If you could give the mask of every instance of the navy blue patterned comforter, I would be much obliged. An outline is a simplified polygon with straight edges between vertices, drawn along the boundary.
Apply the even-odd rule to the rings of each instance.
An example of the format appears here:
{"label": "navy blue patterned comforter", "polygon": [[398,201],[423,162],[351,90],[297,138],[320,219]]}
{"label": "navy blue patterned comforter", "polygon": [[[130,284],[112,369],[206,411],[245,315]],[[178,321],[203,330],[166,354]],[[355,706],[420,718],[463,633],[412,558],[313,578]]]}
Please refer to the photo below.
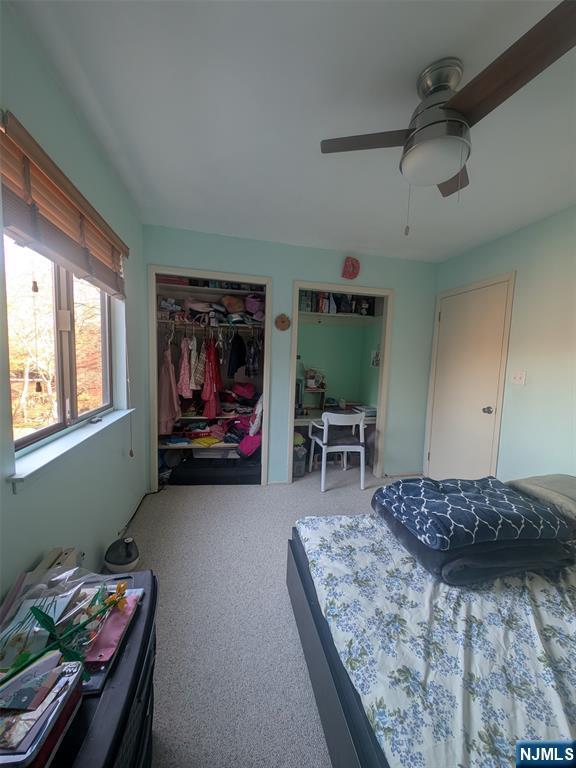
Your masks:
{"label": "navy blue patterned comforter", "polygon": [[493,477],[471,480],[451,479],[438,481],[425,477],[400,480],[376,491],[376,500],[388,507],[395,517],[422,542],[433,549],[444,550],[491,541],[547,539],[570,540],[576,538],[576,521],[566,516],[556,507],[545,505],[514,490]]}

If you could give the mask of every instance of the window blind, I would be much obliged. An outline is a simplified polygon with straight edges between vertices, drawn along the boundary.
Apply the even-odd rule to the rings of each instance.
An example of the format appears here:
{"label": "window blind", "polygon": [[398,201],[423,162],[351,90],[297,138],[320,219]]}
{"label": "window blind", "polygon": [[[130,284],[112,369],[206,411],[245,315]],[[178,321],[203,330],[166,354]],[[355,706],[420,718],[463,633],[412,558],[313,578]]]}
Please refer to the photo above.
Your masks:
{"label": "window blind", "polygon": [[0,129],[0,163],[4,227],[15,239],[29,245],[80,277],[86,279],[112,295],[124,297],[123,260],[130,253],[127,246],[10,112],[4,112]]}

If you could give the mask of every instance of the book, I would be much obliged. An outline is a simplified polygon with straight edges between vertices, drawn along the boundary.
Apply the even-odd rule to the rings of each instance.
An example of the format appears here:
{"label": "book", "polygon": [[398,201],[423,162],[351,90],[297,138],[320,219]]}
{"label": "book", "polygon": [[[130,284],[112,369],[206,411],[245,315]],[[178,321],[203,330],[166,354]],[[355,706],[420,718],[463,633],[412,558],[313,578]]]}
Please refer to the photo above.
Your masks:
{"label": "book", "polygon": [[7,671],[21,654],[37,655],[46,645],[50,634],[38,625],[30,609],[35,606],[42,610],[56,622],[63,614],[74,595],[70,592],[65,595],[24,599],[13,617],[6,627],[0,633],[0,671]]}
{"label": "book", "polygon": [[55,681],[55,669],[59,664],[61,656],[60,651],[50,651],[33,664],[27,667],[9,681],[0,686],[0,710],[32,710],[37,708],[51,689]]}
{"label": "book", "polygon": [[[51,765],[52,761],[82,702],[82,686],[77,683],[55,715],[46,723],[45,732],[38,740],[39,745],[28,751],[27,755],[23,755],[25,761],[20,763],[22,768],[47,768]],[[0,766],[2,761],[0,756]]]}
{"label": "book", "polygon": [[49,734],[47,726],[55,721],[75,689],[81,686],[82,665],[78,662],[69,662],[54,668],[58,675],[51,689],[37,708],[31,711],[25,711],[3,710],[0,714],[0,764],[14,761],[6,760],[4,756],[18,753],[24,755],[30,751],[34,752],[40,749],[42,741]]}

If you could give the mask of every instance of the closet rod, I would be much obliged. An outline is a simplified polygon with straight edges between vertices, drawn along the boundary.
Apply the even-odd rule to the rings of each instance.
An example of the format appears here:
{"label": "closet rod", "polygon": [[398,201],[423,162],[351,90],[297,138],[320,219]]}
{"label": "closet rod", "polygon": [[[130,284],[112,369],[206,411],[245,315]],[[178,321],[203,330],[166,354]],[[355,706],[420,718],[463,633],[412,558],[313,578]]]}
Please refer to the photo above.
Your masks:
{"label": "closet rod", "polygon": [[246,332],[254,330],[263,330],[264,326],[261,324],[221,324],[216,326],[204,325],[197,323],[179,321],[163,320],[158,320],[157,324],[169,325],[177,329],[187,329],[197,331],[218,331],[219,329],[226,330],[232,330],[232,329]]}

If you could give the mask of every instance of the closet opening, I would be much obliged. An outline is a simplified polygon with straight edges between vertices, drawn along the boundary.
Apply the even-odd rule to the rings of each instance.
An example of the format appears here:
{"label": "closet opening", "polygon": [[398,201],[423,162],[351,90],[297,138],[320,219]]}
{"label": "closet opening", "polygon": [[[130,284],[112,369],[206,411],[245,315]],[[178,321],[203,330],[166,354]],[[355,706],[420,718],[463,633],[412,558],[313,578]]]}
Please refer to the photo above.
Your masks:
{"label": "closet opening", "polygon": [[[307,473],[310,448],[308,433],[310,422],[320,422],[324,410],[341,414],[365,412],[366,470],[378,478],[383,477],[383,439],[386,415],[391,319],[393,294],[391,290],[334,284],[295,282],[293,298],[293,329],[291,355],[291,419],[289,461],[289,479],[295,480]],[[343,458],[337,452],[328,457],[339,463]],[[357,455],[349,454],[352,462],[358,461]]]}
{"label": "closet opening", "polygon": [[267,484],[269,382],[270,378],[270,279],[266,278],[155,266],[150,268],[151,414],[151,465],[152,491],[165,484],[178,485]]}

